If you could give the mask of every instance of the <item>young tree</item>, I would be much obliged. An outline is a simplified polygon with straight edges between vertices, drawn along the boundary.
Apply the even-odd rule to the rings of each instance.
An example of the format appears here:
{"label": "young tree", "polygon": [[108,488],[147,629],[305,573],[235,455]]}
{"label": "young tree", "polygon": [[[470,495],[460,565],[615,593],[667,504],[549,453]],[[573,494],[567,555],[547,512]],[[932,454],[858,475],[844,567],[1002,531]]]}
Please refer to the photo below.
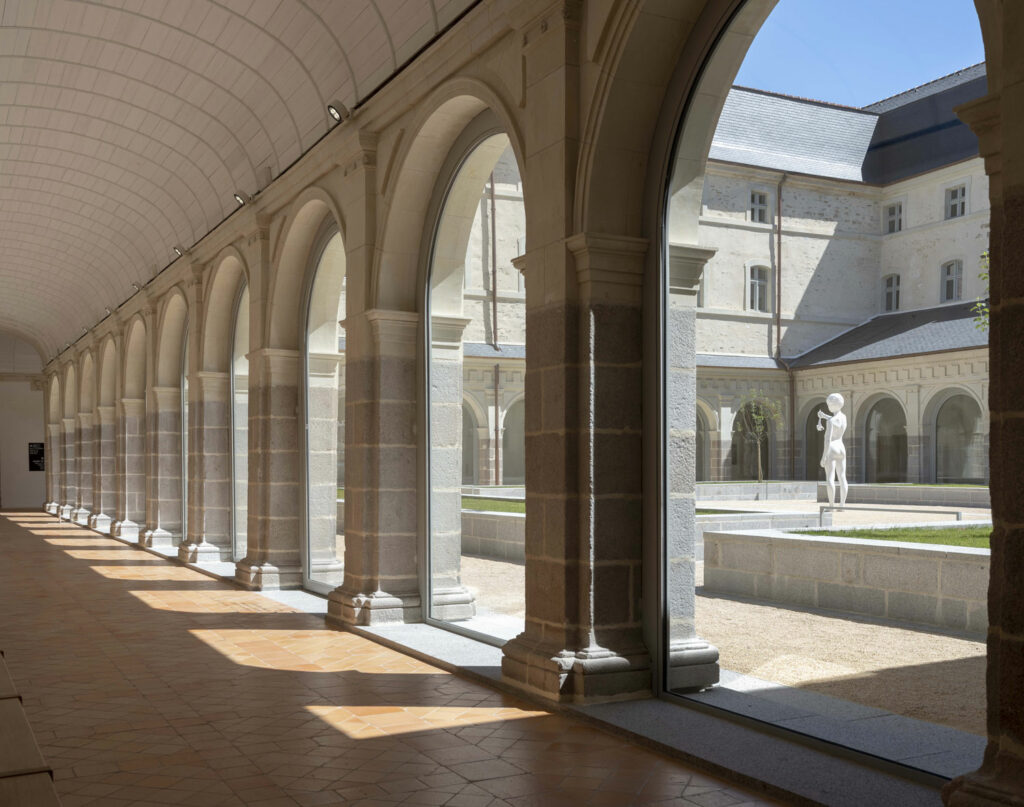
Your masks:
{"label": "young tree", "polygon": [[746,441],[756,444],[757,454],[757,468],[758,482],[763,482],[763,452],[773,425],[781,426],[783,422],[782,405],[778,400],[770,397],[763,390],[754,390],[741,397],[733,428],[734,436],[738,431]]}
{"label": "young tree", "polygon": [[985,282],[985,296],[982,298],[978,298],[972,307],[972,311],[975,313],[974,322],[975,327],[980,330],[988,330],[989,324],[989,252],[986,250],[981,257],[981,266],[982,270],[979,274],[979,278]]}

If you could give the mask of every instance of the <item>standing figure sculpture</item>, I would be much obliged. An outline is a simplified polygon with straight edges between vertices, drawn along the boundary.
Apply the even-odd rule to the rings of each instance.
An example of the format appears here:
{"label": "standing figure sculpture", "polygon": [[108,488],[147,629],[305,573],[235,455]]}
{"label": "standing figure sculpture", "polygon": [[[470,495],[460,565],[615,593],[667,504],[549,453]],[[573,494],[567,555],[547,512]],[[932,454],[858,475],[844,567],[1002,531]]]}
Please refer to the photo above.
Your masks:
{"label": "standing figure sculpture", "polygon": [[[840,507],[845,506],[848,490],[846,471],[846,451],[842,439],[847,426],[847,420],[841,410],[844,402],[843,396],[838,393],[832,393],[825,399],[831,415],[818,411],[817,431],[826,431],[822,458],[820,464],[825,471],[829,503],[830,507],[835,507],[835,479],[838,475],[841,496]],[[828,429],[822,424],[822,420],[826,421]]]}

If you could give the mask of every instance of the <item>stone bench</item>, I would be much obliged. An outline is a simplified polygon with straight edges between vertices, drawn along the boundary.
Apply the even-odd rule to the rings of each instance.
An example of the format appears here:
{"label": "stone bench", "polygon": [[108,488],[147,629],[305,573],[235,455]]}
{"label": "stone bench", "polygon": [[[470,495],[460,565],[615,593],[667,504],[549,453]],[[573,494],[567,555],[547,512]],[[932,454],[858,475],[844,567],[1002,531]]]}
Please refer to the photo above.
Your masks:
{"label": "stone bench", "polygon": [[10,676],[3,658],[0,653],[0,805],[7,807],[48,807],[60,805],[52,780],[52,770],[45,762],[23,708],[20,696]]}
{"label": "stone bench", "polygon": [[988,629],[987,596],[991,552],[985,549],[848,538],[793,535],[774,530],[705,532],[704,592],[743,596],[769,602],[838,611],[964,631],[983,636]]}

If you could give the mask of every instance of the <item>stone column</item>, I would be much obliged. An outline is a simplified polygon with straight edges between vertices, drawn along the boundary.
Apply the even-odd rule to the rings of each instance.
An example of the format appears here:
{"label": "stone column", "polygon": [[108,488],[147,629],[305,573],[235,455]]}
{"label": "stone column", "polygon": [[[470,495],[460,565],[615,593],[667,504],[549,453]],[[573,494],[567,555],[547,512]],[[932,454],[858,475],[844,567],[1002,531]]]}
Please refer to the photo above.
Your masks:
{"label": "stone column", "polygon": [[92,510],[94,439],[93,430],[93,415],[89,413],[80,413],[77,418],[77,431],[76,448],[78,456],[78,468],[79,478],[77,502],[77,506],[72,515],[73,521],[83,526],[88,526]]}
{"label": "stone column", "polygon": [[308,518],[307,529],[310,576],[328,585],[337,586],[343,582],[343,557],[338,555],[337,539],[340,531],[337,524],[339,385],[339,371],[344,372],[343,356],[336,353],[315,353],[308,356],[308,395],[306,405],[306,449],[308,456],[306,467],[306,487],[308,494]]}
{"label": "stone column", "polygon": [[187,540],[178,547],[178,559],[187,562],[232,560],[231,509],[232,505],[230,391],[230,375],[226,372],[199,371],[189,384],[188,431],[188,499]]}
{"label": "stone column", "polygon": [[116,424],[116,411],[114,406],[97,406],[94,424],[94,445],[93,506],[94,513],[89,520],[89,526],[99,532],[110,533],[112,518],[116,513],[116,442],[115,438]]}
{"label": "stone column", "polygon": [[421,326],[418,313],[372,309],[346,318],[346,394],[345,565],[344,584],[329,595],[327,619],[332,622],[365,625],[420,621],[422,617],[419,566],[419,459],[416,432],[418,395],[416,353]]}
{"label": "stone column", "polygon": [[147,476],[146,457],[146,408],[144,399],[134,398],[122,398],[119,409],[116,437],[119,444],[116,456],[118,489],[117,520],[112,526],[110,534],[126,539],[138,539],[145,525]]}
{"label": "stone column", "polygon": [[149,406],[147,410],[147,431],[150,461],[150,475],[148,481],[147,526],[142,542],[147,546],[169,548],[181,543],[183,522],[181,388],[177,386],[165,387],[153,386],[150,391]]}
{"label": "stone column", "polygon": [[63,427],[61,435],[62,457],[62,483],[60,513],[61,518],[72,521],[74,512],[77,508],[77,460],[75,452],[76,444],[75,428],[76,424],[74,418],[65,418],[62,422]]}
{"label": "stone column", "polygon": [[300,353],[295,350],[260,348],[249,353],[249,415],[250,439],[248,503],[247,556],[236,565],[236,581],[251,589],[298,588],[302,583],[300,542],[302,533],[301,512],[301,458],[299,436],[299,402],[302,362]]}
{"label": "stone column", "polygon": [[666,687],[675,690],[696,690],[716,683],[719,677],[717,649],[697,635],[695,620],[695,577],[697,545],[695,518],[696,489],[695,484],[696,440],[695,426],[696,396],[696,299],[704,267],[716,250],[671,244],[669,262],[669,299],[666,342],[666,387],[665,396],[667,436],[666,457],[667,469],[665,557],[668,637]]}
{"label": "stone column", "polygon": [[[642,636],[641,591],[642,567],[642,357],[641,290],[647,243],[641,239],[581,234],[572,236],[565,245],[573,255],[560,264],[553,249],[529,251],[525,264],[527,301],[526,416],[526,630],[503,647],[503,676],[546,698],[578,702],[611,697],[638,696],[651,691],[651,658]],[[552,272],[573,273],[563,281],[571,285],[568,299],[550,295]]]}
{"label": "stone column", "polygon": [[46,505],[46,512],[52,515],[57,515],[60,509],[62,470],[62,425],[53,423],[47,423],[45,452],[46,456],[47,492],[48,501]]}
{"label": "stone column", "polygon": [[[1024,474],[1024,376],[1020,371],[1020,358],[1024,351],[1024,333],[1019,324],[1024,314],[1024,157],[1024,141],[1017,135],[1024,127],[1024,66],[1017,55],[1024,30],[1024,9],[1018,4],[1002,3],[991,23],[997,26],[1006,59],[990,59],[989,95],[955,110],[977,135],[990,182],[991,219],[990,240],[990,311],[989,334],[990,363],[991,489],[993,524],[988,602],[989,610],[986,683],[988,743],[980,769],[955,779],[943,789],[943,800],[948,807],[998,807],[1024,804],[1024,498],[1020,494],[1020,480]],[[979,4],[979,10],[991,13],[996,6]],[[1002,78],[1002,89],[994,81]]]}
{"label": "stone column", "polygon": [[247,552],[248,504],[249,454],[250,450],[249,431],[248,375],[236,372],[234,377],[233,424],[232,444],[234,453],[233,462],[233,486],[232,493],[234,505],[232,513],[232,559],[244,557]]}
{"label": "stone column", "polygon": [[470,320],[465,318],[433,316],[431,326],[429,426],[429,494],[430,509],[427,538],[430,543],[431,611],[427,616],[448,621],[454,621],[471,618],[475,613],[474,597],[461,582],[462,522],[462,431],[463,363],[462,335]]}

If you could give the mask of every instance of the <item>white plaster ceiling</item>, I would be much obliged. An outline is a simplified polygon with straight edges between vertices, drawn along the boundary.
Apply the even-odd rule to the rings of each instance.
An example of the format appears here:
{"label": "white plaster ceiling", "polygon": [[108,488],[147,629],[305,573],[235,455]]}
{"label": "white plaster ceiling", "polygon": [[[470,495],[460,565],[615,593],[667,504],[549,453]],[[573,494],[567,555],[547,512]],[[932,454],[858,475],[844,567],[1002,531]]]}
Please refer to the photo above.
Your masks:
{"label": "white plaster ceiling", "polygon": [[190,247],[237,207],[233,193],[255,193],[267,166],[275,177],[329,130],[328,102],[338,100],[351,108],[383,83],[475,0],[0,0],[0,329],[21,333],[53,355],[106,315],[174,258],[173,246]]}

